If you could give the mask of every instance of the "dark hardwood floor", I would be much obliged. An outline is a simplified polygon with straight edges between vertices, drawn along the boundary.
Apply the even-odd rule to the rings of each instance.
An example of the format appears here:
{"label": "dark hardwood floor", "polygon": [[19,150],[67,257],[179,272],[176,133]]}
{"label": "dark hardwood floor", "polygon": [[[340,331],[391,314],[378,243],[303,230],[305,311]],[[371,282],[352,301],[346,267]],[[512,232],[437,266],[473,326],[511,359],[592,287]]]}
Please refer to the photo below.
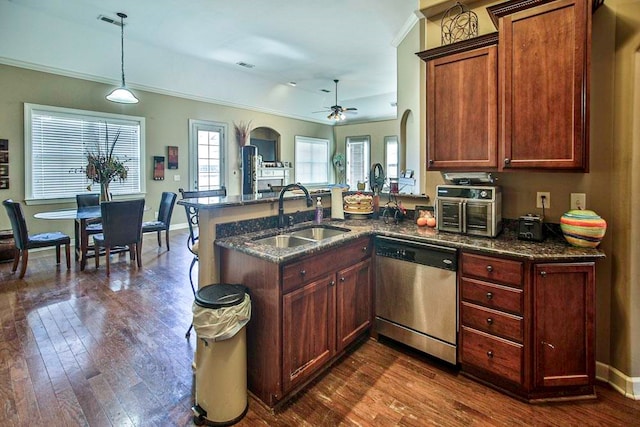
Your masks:
{"label": "dark hardwood floor", "polygon": [[[106,277],[104,266],[96,271],[91,261],[83,273],[75,264],[70,271],[56,266],[54,251],[32,253],[24,280],[10,273],[11,263],[0,264],[0,314],[1,318],[0,357],[0,426],[125,426],[132,425],[183,426],[192,424],[193,375],[191,367],[195,345],[195,333],[189,341],[183,336],[190,323],[192,296],[187,274],[191,258],[186,248],[186,231],[173,231],[170,252],[158,247],[154,234],[145,235],[142,270],[130,265],[128,256],[114,255],[110,279]],[[598,400],[553,404],[529,405],[505,396],[457,374],[456,370],[394,343],[367,340],[274,415],[252,398],[248,414],[238,426],[325,426],[348,425],[373,426],[465,426],[470,425],[521,426],[621,426],[640,425],[640,403],[626,398],[605,385],[598,386]]]}

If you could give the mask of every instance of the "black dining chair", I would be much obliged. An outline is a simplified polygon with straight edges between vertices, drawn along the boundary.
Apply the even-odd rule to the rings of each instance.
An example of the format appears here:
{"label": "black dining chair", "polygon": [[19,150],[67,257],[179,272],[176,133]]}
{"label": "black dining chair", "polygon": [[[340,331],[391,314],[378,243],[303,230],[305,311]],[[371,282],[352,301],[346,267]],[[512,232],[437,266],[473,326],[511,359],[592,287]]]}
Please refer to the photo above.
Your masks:
{"label": "black dining chair", "polygon": [[142,227],[142,233],[157,232],[157,238],[159,247],[161,247],[161,231],[165,231],[165,235],[167,250],[170,250],[169,237],[169,229],[174,206],[177,195],[172,192],[163,192],[161,198],[160,205],[158,213],[158,217],[156,221],[143,222]]}
{"label": "black dining chair", "polygon": [[9,199],[2,202],[6,209],[12,226],[16,250],[12,268],[12,272],[16,271],[21,257],[22,263],[19,278],[23,278],[26,272],[28,260],[28,251],[32,249],[55,246],[56,248],[56,263],[60,265],[60,247],[65,244],[65,250],[67,269],[70,269],[70,237],[64,233],[56,231],[29,235],[23,211],[20,204]]}
{"label": "black dining chair", "polygon": [[[190,284],[195,297],[196,289],[193,279],[192,272],[195,265],[198,260],[198,251],[199,247],[198,242],[198,224],[199,220],[198,209],[192,206],[185,206],[185,208],[189,232],[187,244],[188,250],[194,255],[189,270],[189,276]],[[183,199],[206,197],[226,196],[226,189],[224,186],[217,189],[198,191],[186,191],[179,187],[179,191]],[[191,324],[185,336],[188,338],[193,327],[193,324]]]}
{"label": "black dining chair", "polygon": [[[96,193],[84,193],[80,194],[77,194],[76,197],[77,208],[80,209],[87,207],[98,206],[100,205],[100,195]],[[89,235],[97,234],[102,233],[102,228],[101,219],[98,218],[94,219],[87,220],[87,225],[85,228],[85,232]]]}
{"label": "black dining chair", "polygon": [[131,263],[136,259],[138,268],[141,268],[142,222],[145,202],[143,198],[133,200],[101,202],[101,213],[103,233],[92,236],[96,247],[95,256],[95,263],[96,269],[99,268],[99,262],[100,254],[98,248],[104,248],[104,252],[106,261],[106,275],[110,276],[110,255],[113,248],[120,247],[129,252]]}

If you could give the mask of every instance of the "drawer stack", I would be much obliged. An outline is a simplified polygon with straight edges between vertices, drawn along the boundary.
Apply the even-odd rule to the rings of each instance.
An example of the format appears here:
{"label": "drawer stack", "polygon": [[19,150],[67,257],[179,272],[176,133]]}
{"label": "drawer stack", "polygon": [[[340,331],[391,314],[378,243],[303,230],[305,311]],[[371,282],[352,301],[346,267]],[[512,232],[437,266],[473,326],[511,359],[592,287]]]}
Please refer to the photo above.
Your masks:
{"label": "drawer stack", "polygon": [[524,343],[525,338],[523,278],[524,266],[522,262],[474,254],[461,253],[460,299],[460,317],[461,321],[460,340],[460,361],[463,367],[469,367],[474,371],[495,375],[520,386],[524,384]]}

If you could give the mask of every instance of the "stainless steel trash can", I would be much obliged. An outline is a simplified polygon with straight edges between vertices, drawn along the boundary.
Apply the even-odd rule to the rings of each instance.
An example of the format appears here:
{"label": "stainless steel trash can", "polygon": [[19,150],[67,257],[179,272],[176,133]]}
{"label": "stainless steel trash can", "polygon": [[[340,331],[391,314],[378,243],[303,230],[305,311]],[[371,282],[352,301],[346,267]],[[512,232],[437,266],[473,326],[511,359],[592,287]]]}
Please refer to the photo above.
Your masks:
{"label": "stainless steel trash can", "polygon": [[203,287],[196,292],[193,308],[193,324],[197,337],[195,368],[195,403],[193,407],[194,416],[193,420],[196,425],[231,425],[242,419],[248,410],[246,355],[246,325],[249,321],[251,308],[250,299],[245,286],[232,284],[214,284]]}

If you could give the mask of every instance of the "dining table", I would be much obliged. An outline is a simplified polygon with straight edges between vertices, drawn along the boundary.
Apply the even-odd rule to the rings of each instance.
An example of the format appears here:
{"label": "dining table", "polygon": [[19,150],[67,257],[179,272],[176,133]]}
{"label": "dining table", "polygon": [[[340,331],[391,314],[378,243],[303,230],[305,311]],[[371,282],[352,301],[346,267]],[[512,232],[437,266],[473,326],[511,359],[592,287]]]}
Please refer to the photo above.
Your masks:
{"label": "dining table", "polygon": [[99,219],[101,216],[101,206],[89,206],[79,208],[58,210],[41,212],[34,214],[34,218],[46,220],[74,220],[75,226],[75,259],[80,262],[80,271],[84,270],[88,256],[89,243],[88,234],[86,231],[87,221],[93,219]]}

